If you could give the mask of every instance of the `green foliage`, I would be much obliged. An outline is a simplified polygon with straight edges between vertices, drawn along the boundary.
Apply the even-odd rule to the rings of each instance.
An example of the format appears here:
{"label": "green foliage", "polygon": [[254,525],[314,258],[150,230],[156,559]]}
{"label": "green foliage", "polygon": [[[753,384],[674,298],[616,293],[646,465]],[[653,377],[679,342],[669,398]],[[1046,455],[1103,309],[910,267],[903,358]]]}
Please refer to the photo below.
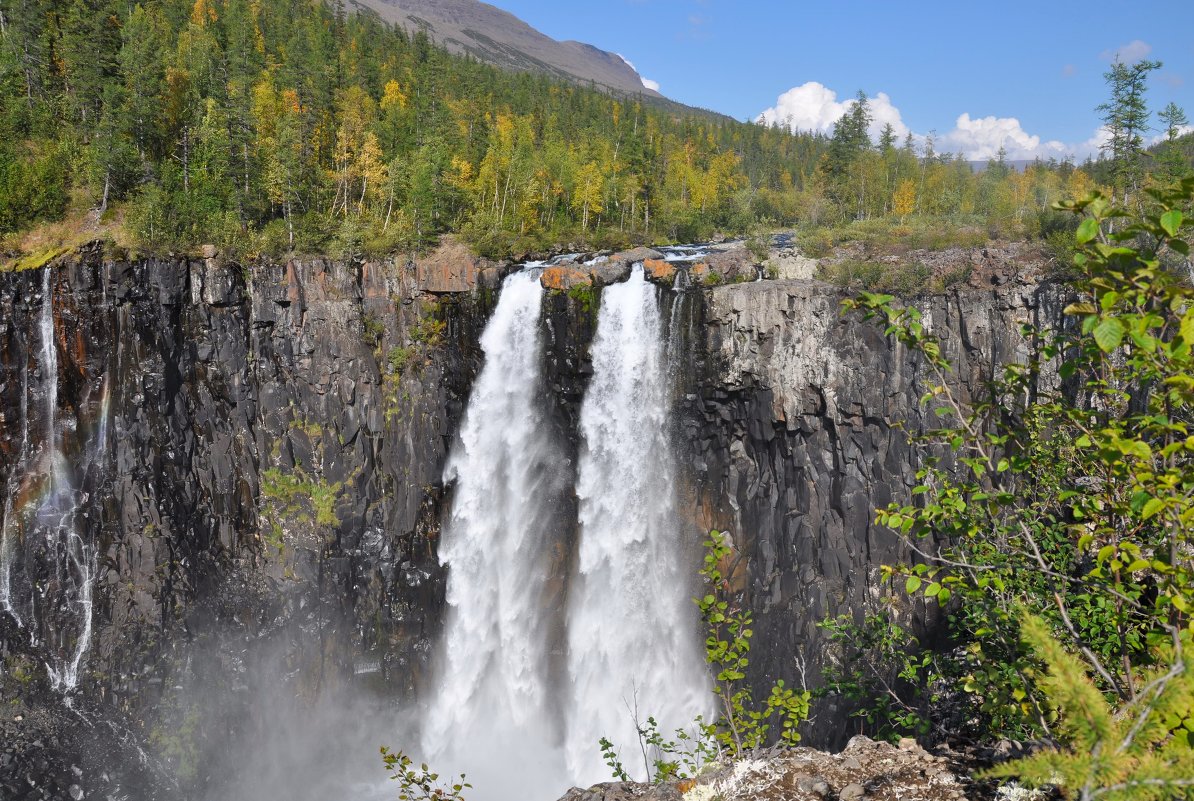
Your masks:
{"label": "green foliage", "polygon": [[36,221],[58,219],[67,208],[67,173],[68,159],[63,147],[54,142],[15,148],[8,142],[0,142],[0,235],[19,230]]}
{"label": "green foliage", "polygon": [[931,706],[941,700],[929,687],[940,669],[934,663],[935,655],[931,650],[923,649],[915,638],[883,614],[867,615],[859,625],[848,614],[824,621],[818,625],[827,632],[829,643],[841,653],[823,672],[824,688],[817,692],[817,696],[839,695],[859,705],[852,715],[865,721],[868,734],[895,742],[902,737],[928,735],[931,728]]}
{"label": "green foliage", "polygon": [[1129,65],[1117,59],[1104,75],[1112,96],[1096,109],[1102,114],[1103,128],[1108,133],[1101,150],[1111,158],[1115,186],[1124,193],[1125,198],[1139,188],[1143,174],[1143,139],[1150,126],[1146,98],[1148,74],[1162,67],[1159,61],[1142,60]]}
{"label": "green foliage", "polygon": [[939,342],[927,332],[917,309],[896,307],[891,296],[869,293],[845,304],[885,321],[887,334],[917,352],[935,376],[921,401],[943,424],[916,437],[928,455],[911,502],[879,511],[878,522],[901,536],[922,561],[885,570],[906,592],[921,595],[947,612],[953,634],[977,662],[962,684],[992,735],[1026,729],[1056,738],[1060,747],[999,770],[1039,784],[1057,776],[1078,797],[1152,798],[1179,795],[1193,784],[1186,723],[1194,717],[1187,659],[1194,602],[1194,298],[1187,267],[1194,178],[1168,189],[1144,189],[1149,205],[1135,217],[1098,194],[1062,206],[1082,218],[1075,232],[1076,301],[1064,309],[1069,321],[1056,330],[1024,327],[1029,359],[1009,366],[971,403],[959,398]]}
{"label": "green foliage", "polygon": [[416,769],[411,758],[401,751],[392,752],[383,745],[380,750],[385,767],[390,774],[390,779],[398,782],[400,789],[398,797],[400,801],[463,801],[463,791],[472,788],[472,784],[467,783],[465,774],[460,774],[457,780],[450,784],[441,784],[439,774],[432,772],[425,762]]}
{"label": "green foliage", "polygon": [[267,542],[281,552],[284,546],[283,522],[327,529],[338,526],[340,521],[335,511],[335,505],[343,488],[343,482],[330,483],[320,478],[313,478],[297,465],[290,473],[275,467],[264,470],[261,477],[261,495],[266,504],[275,513],[270,516],[267,532]]}
{"label": "green foliage", "polygon": [[[800,741],[799,726],[808,716],[810,692],[788,688],[783,680],[777,680],[762,703],[756,703],[745,681],[753,632],[750,612],[732,600],[728,588],[732,576],[722,571],[733,551],[725,534],[713,530],[704,544],[706,551],[700,574],[711,592],[696,600],[706,632],[705,655],[714,679],[714,692],[720,708],[717,718],[711,722],[698,715],[690,730],[677,729],[671,738],[665,736],[652,716],[643,725],[636,716],[635,723],[648,780],[659,783],[673,779],[694,778],[725,755],[736,760],[774,740],[790,746]],[[598,746],[615,779],[628,780],[628,775],[613,743],[603,736]],[[771,731],[778,724],[774,738]]]}
{"label": "green foliage", "polygon": [[149,743],[158,756],[171,766],[178,779],[185,784],[190,784],[198,778],[201,757],[200,738],[201,711],[198,705],[192,703],[183,708],[178,699],[172,696],[165,705],[166,711],[163,720],[149,732]]}
{"label": "green foliage", "polygon": [[619,781],[628,782],[631,778],[620,759],[615,746],[606,736],[599,739],[599,747],[606,765],[610,768],[612,776]]}
{"label": "green foliage", "polygon": [[405,347],[394,347],[389,350],[387,354],[387,359],[388,373],[395,376],[399,376],[403,374],[412,360],[415,354],[415,349],[412,345]]}
{"label": "green foliage", "polygon": [[1039,617],[1025,615],[1021,628],[1026,646],[1044,663],[1046,669],[1039,681],[1042,691],[1061,716],[1057,734],[1067,744],[1065,749],[1049,749],[986,771],[990,778],[1014,778],[1035,787],[1057,786],[1069,795],[1087,799],[1173,799],[1194,797],[1194,665],[1182,652],[1194,643],[1188,630],[1181,634],[1174,648],[1165,648],[1160,667],[1140,671],[1141,692],[1127,702],[1112,705],[1091,678],[1088,665],[1063,646],[1054,636],[1049,625]]}
{"label": "green foliage", "polygon": [[861,93],[829,137],[681,112],[645,97],[616,97],[530,73],[509,73],[448,53],[365,12],[338,16],[336,3],[318,1],[299,15],[289,0],[225,4],[172,0],[137,5],[95,0],[92,5],[29,0],[0,43],[0,235],[75,211],[125,206],[125,234],[146,251],[184,250],[212,242],[230,256],[318,251],[352,259],[432,246],[444,232],[460,231],[475,250],[497,258],[568,244],[594,249],[647,241],[704,239],[718,232],[746,234],[764,221],[839,224],[854,220],[976,218],[984,228],[1019,231],[1048,204],[1100,166],[1044,162],[1021,174],[1005,168],[975,174],[961,157],[894,143],[890,129],[875,148],[866,134],[869,101]]}
{"label": "green foliage", "polygon": [[766,230],[755,230],[746,238],[745,243],[746,249],[750,253],[756,264],[762,264],[766,262],[770,255],[771,243],[772,237]]}
{"label": "green foliage", "polygon": [[785,687],[784,680],[777,680],[761,707],[755,705],[745,681],[753,632],[750,612],[733,601],[724,590],[728,586],[723,567],[733,551],[724,533],[712,531],[704,544],[706,552],[700,574],[712,592],[696,600],[707,634],[705,642],[706,659],[713,673],[715,694],[721,707],[719,717],[707,728],[720,747],[735,758],[741,758],[744,753],[767,743],[774,723],[779,723],[778,740],[792,745],[800,740],[798,725],[808,716],[810,693]]}
{"label": "green foliage", "polygon": [[421,315],[419,321],[411,330],[409,335],[412,341],[425,344],[431,347],[437,346],[441,343],[448,324],[441,316],[442,310],[438,302],[424,302]]}
{"label": "green foliage", "polygon": [[[648,783],[661,784],[672,780],[696,778],[710,766],[717,763],[721,752],[710,726],[701,715],[694,720],[693,730],[677,729],[670,739],[660,731],[658,722],[652,717],[648,717],[645,724],[635,722]],[[604,760],[614,778],[624,782],[631,780],[612,742],[603,736],[598,742]]]}
{"label": "green foliage", "polygon": [[380,347],[385,334],[385,326],[383,321],[377,314],[370,312],[364,312],[361,319],[362,327],[362,341],[371,348],[376,349]]}
{"label": "green foliage", "polygon": [[575,302],[586,316],[590,316],[596,311],[598,302],[598,291],[590,284],[576,284],[568,289],[567,293],[569,298]]}
{"label": "green foliage", "polygon": [[721,285],[724,281],[724,276],[719,272],[711,269],[705,276],[702,282],[704,286],[715,287]]}

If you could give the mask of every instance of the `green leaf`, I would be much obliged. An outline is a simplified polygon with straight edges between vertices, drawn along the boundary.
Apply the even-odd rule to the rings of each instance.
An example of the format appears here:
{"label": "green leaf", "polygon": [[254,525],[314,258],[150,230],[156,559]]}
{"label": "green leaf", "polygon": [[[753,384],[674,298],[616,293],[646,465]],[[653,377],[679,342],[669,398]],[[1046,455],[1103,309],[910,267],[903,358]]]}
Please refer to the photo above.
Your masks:
{"label": "green leaf", "polygon": [[1116,349],[1121,343],[1125,334],[1125,328],[1118,318],[1111,317],[1103,320],[1096,325],[1092,333],[1097,345],[1104,353],[1108,353]]}
{"label": "green leaf", "polygon": [[1183,216],[1181,210],[1173,209],[1163,214],[1160,219],[1160,224],[1167,234],[1172,237],[1177,235]]}
{"label": "green leaf", "polygon": [[1142,517],[1146,520],[1155,516],[1165,505],[1164,499],[1152,498],[1144,504],[1142,512]]}
{"label": "green leaf", "polygon": [[1086,244],[1093,240],[1097,235],[1098,231],[1098,222],[1093,218],[1086,218],[1080,225],[1076,233],[1076,239],[1079,244]]}
{"label": "green leaf", "polygon": [[907,579],[905,587],[906,592],[909,594],[915,593],[919,589],[922,584],[922,580],[918,577],[912,576]]}

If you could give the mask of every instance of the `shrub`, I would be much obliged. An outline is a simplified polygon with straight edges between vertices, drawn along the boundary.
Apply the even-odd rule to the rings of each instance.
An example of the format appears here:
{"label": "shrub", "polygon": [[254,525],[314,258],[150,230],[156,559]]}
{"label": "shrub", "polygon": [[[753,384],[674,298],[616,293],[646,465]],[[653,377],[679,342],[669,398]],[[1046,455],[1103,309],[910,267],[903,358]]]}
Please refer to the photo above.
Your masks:
{"label": "shrub", "polygon": [[[1166,269],[1166,262],[1188,258],[1190,222],[1184,213],[1194,199],[1194,178],[1175,190],[1152,190],[1149,208],[1135,218],[1097,194],[1061,207],[1082,217],[1077,228],[1074,287],[1080,298],[1064,309],[1069,321],[1055,330],[1025,326],[1028,361],[1008,366],[972,404],[961,400],[946,375],[952,369],[915,309],[896,307],[892,297],[868,292],[846,304],[884,322],[887,334],[918,352],[936,376],[923,400],[944,424],[916,438],[930,456],[918,474],[915,503],[894,504],[878,513],[878,522],[898,534],[924,561],[885,569],[909,593],[922,595],[950,614],[953,635],[968,645],[978,662],[965,687],[983,706],[992,735],[1020,722],[1056,741],[1057,747],[1000,768],[996,775],[1017,775],[1031,786],[1057,784],[1082,799],[1180,797],[1194,788],[1194,688],[1188,656],[1194,643],[1194,295],[1185,273]],[[1054,368],[1061,378],[1060,390],[1047,377]]]}

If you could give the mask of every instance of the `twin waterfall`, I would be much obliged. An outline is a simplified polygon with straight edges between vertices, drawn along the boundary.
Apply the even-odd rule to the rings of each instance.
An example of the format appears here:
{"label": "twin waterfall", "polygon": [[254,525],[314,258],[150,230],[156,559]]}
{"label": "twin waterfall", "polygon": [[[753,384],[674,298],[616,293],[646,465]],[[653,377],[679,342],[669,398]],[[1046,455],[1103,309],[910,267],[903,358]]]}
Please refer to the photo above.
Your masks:
{"label": "twin waterfall", "polygon": [[[676,470],[670,442],[671,372],[668,367],[668,341],[656,289],[637,266],[628,280],[604,289],[591,354],[593,372],[580,413],[581,450],[575,473],[546,418],[539,312],[543,292],[536,269],[509,276],[481,342],[486,358],[446,473],[456,489],[440,548],[440,559],[449,566],[448,611],[436,691],[424,724],[424,750],[442,771],[466,771],[478,797],[494,799],[553,797],[570,785],[611,779],[597,744],[603,736],[615,743],[629,772],[642,774],[636,725],[653,716],[668,736],[708,711],[710,695],[693,603],[695,559],[692,537],[684,537],[676,507]],[[561,535],[579,520],[579,541],[574,547]]]}

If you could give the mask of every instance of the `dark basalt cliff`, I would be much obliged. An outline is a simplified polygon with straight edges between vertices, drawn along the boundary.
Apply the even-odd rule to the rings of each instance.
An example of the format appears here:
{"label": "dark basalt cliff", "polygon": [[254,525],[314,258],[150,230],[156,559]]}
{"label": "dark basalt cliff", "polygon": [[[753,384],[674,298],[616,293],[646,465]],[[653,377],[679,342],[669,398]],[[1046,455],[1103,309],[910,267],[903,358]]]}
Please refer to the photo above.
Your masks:
{"label": "dark basalt cliff", "polygon": [[[704,373],[682,406],[683,441],[691,445],[693,507],[702,527],[735,531],[747,565],[742,588],[756,614],[756,641],[751,677],[762,687],[778,678],[813,688],[833,653],[817,623],[844,613],[856,617],[886,608],[880,566],[916,559],[892,532],[874,524],[874,511],[894,501],[908,502],[924,453],[909,444],[908,435],[932,425],[919,400],[939,380],[916,353],[883,336],[880,326],[840,312],[844,293],[813,281],[769,281],[735,285],[709,290],[704,307]],[[1024,323],[1056,324],[1064,306],[1058,286],[1004,276],[985,288],[972,286],[910,300],[922,311],[925,324],[941,341],[943,355],[958,369],[948,377],[963,400],[982,390],[998,365],[1027,360],[1026,343],[1019,330]],[[851,733],[842,724],[843,710],[823,701],[807,741],[818,746],[841,746]],[[894,613],[932,641],[937,606],[909,600]]]}
{"label": "dark basalt cliff", "polygon": [[[77,471],[80,534],[98,548],[93,637],[79,691],[146,723],[144,734],[170,759],[205,751],[202,737],[252,737],[254,715],[247,712],[263,678],[292,681],[294,691],[308,699],[350,681],[380,679],[398,694],[409,694],[422,679],[438,621],[443,576],[434,555],[444,458],[480,357],[476,346],[489,293],[426,293],[444,282],[407,264],[340,264],[317,259],[254,268],[253,274],[210,260],[111,260],[92,250],[55,266],[50,283],[60,373],[56,413],[64,423],[62,449],[72,465],[81,465],[106,398],[110,414],[110,446],[101,471]],[[38,321],[45,302],[39,273],[0,274],[0,485],[24,493],[18,458],[24,392],[32,439],[39,439],[45,413]],[[16,671],[44,684],[44,648],[31,649],[9,619],[0,651],[8,660],[4,696],[26,692],[12,681]],[[25,542],[13,571],[13,602],[26,604],[52,556],[34,542]],[[204,706],[205,730],[186,727],[194,709],[171,690],[184,683],[221,702]],[[49,610],[31,632],[36,642],[53,642],[54,628],[70,628]],[[185,779],[196,779],[217,766],[184,764]]]}
{"label": "dark basalt cliff", "polygon": [[[54,265],[51,282],[63,452],[74,467],[78,528],[97,553],[93,635],[74,704],[91,721],[145,745],[125,784],[217,788],[233,754],[273,721],[261,698],[318,699],[350,686],[390,699],[411,698],[425,681],[443,608],[444,574],[435,557],[446,456],[481,358],[478,344],[500,273],[495,266],[299,260],[246,270],[211,259],[121,260],[93,248]],[[685,470],[683,496],[695,526],[732,530],[749,567],[742,588],[759,618],[754,678],[815,682],[827,653],[816,624],[827,616],[866,611],[880,594],[879,565],[909,556],[873,522],[873,509],[908,495],[919,460],[894,424],[922,425],[918,403],[928,379],[919,360],[862,320],[839,315],[840,291],[813,281],[785,280],[689,290],[675,312],[688,358],[678,365],[677,436]],[[111,753],[89,756],[62,736],[57,757],[41,758],[39,730],[62,733],[73,719],[45,682],[46,643],[71,644],[76,630],[47,604],[34,628],[19,629],[0,611],[0,695],[30,712],[0,725],[10,758],[0,755],[0,796],[40,798],[25,786],[34,763],[47,797],[66,797],[72,783],[90,795],[116,782]],[[36,441],[46,409],[38,323],[44,302],[41,272],[0,273],[0,487],[21,502],[32,491],[19,462],[25,422]],[[976,387],[996,363],[1023,356],[1017,324],[1057,315],[1056,290],[1013,279],[996,286],[963,289],[919,300],[966,386]],[[551,290],[544,306],[545,356],[553,423],[574,446],[598,296]],[[13,596],[22,604],[51,555],[24,541],[14,573]],[[831,745],[844,733],[840,711],[825,706],[808,740]],[[110,410],[107,454],[86,455],[104,409]],[[914,624],[932,629],[927,609],[902,610]]]}

